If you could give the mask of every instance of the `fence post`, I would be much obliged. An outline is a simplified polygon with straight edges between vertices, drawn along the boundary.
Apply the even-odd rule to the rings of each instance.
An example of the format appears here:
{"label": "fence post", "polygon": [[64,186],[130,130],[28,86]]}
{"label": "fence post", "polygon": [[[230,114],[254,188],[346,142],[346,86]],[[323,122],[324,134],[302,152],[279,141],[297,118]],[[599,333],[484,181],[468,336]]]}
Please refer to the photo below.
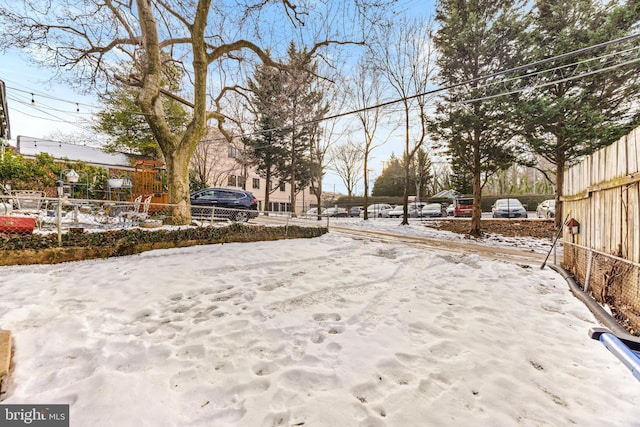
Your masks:
{"label": "fence post", "polygon": [[62,219],[61,221],[62,213],[62,198],[64,190],[63,187],[64,182],[60,179],[57,183],[57,195],[58,195],[56,212],[57,218],[57,228],[58,246],[62,248]]}
{"label": "fence post", "polygon": [[593,252],[590,248],[588,254],[589,257],[588,260],[587,269],[585,279],[584,293],[588,292],[590,283],[590,279],[592,267],[593,257]]}

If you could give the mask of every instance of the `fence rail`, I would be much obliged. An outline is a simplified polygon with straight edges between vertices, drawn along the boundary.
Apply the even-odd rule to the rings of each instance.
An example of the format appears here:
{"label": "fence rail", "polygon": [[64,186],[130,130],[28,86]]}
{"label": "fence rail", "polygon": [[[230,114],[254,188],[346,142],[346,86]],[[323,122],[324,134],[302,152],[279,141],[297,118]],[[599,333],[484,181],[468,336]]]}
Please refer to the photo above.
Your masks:
{"label": "fence rail", "polygon": [[615,256],[580,245],[564,242],[564,266],[576,277],[576,282],[599,303],[610,307],[618,322],[632,333],[640,333],[640,293],[638,285],[640,281],[640,263]]}
{"label": "fence rail", "polygon": [[[139,196],[133,201],[124,201],[58,198],[48,198],[34,192],[17,192],[9,196],[0,196],[0,232],[8,235],[57,232],[59,234],[70,230],[95,231],[133,227],[155,228],[170,221],[172,210],[178,205],[152,203],[152,196]],[[219,208],[199,206],[190,208],[194,225],[209,225],[214,222],[231,221],[245,222],[258,216],[259,212],[240,209]]]}
{"label": "fence rail", "polygon": [[620,322],[637,333],[640,331],[640,126],[614,143],[597,151],[566,171],[564,177],[563,211],[570,214],[579,227],[565,227],[563,238],[565,245],[563,266],[574,274],[578,282],[591,292],[596,300],[617,310],[616,316]]}
{"label": "fence rail", "polygon": [[564,212],[571,210],[573,216],[580,224],[580,233],[571,237],[566,230],[564,239],[606,253],[617,254],[626,259],[640,263],[640,127],[630,133],[613,144],[596,152],[565,172],[564,203]]}

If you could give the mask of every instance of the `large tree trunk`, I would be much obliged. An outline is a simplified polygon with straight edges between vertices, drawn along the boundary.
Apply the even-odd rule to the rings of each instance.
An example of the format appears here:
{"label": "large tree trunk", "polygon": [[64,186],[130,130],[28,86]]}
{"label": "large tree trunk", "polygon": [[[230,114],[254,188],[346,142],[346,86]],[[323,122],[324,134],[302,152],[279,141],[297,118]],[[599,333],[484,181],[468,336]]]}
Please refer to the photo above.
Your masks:
{"label": "large tree trunk", "polygon": [[171,206],[170,219],[170,223],[183,225],[191,223],[190,197],[188,173],[191,150],[187,150],[182,148],[176,150],[168,156],[165,153],[165,157],[167,172],[167,184],[169,195],[169,203]]}
{"label": "large tree trunk", "polygon": [[266,179],[264,198],[264,205],[263,203],[262,209],[265,213],[265,215],[268,215],[269,211],[270,193],[270,185],[272,177],[271,170],[271,166],[269,165],[266,169],[265,179]]}
{"label": "large tree trunk", "polygon": [[[292,158],[291,169],[290,195],[289,197],[291,217],[296,217],[295,202],[296,204],[296,172],[297,164],[295,156],[295,136],[293,136],[294,140],[292,141],[291,160]],[[294,129],[294,135],[295,133],[295,127]]]}
{"label": "large tree trunk", "polygon": [[139,19],[144,36],[146,59],[146,67],[141,88],[135,101],[145,115],[150,128],[157,140],[165,158],[167,170],[167,180],[170,208],[170,222],[177,225],[185,225],[191,222],[189,182],[188,171],[191,158],[198,144],[206,133],[206,114],[207,110],[206,93],[207,69],[208,65],[204,35],[210,0],[204,0],[199,3],[194,23],[190,28],[192,36],[191,40],[193,48],[194,88],[193,119],[180,139],[173,133],[166,122],[161,93],[163,76],[162,72],[163,68],[161,49],[158,40],[158,35],[155,17],[152,11],[152,2],[139,0],[136,2],[140,15]]}
{"label": "large tree trunk", "polygon": [[481,217],[482,213],[481,206],[481,173],[480,150],[480,139],[477,131],[474,131],[473,156],[473,209],[471,223],[471,228],[469,232],[471,236],[477,237],[481,236]]}
{"label": "large tree trunk", "polygon": [[409,115],[409,109],[405,103],[405,143],[404,166],[404,178],[403,201],[403,219],[401,225],[409,225],[408,216],[408,200],[410,163],[410,153],[409,155],[410,138],[409,134],[410,130]]}
{"label": "large tree trunk", "polygon": [[365,152],[364,163],[364,175],[363,173],[364,179],[364,205],[363,207],[364,211],[363,216],[364,220],[368,220],[368,211],[367,213],[369,203],[368,196],[369,187],[368,182],[368,151]]}
{"label": "large tree trunk", "polygon": [[321,181],[319,181],[315,191],[316,195],[317,205],[317,219],[320,220],[322,219],[322,215],[321,211],[322,207],[322,197],[321,199],[322,193],[322,185]]}
{"label": "large tree trunk", "polygon": [[564,141],[559,137],[557,141],[556,150],[556,196],[555,225],[558,230],[563,224],[563,220],[564,216],[562,199],[564,183],[564,167],[566,160],[566,154],[564,150]]}
{"label": "large tree trunk", "polygon": [[408,202],[410,178],[409,173],[408,161],[408,157],[405,156],[405,170],[403,196],[403,219],[400,225],[409,225],[408,216]]}

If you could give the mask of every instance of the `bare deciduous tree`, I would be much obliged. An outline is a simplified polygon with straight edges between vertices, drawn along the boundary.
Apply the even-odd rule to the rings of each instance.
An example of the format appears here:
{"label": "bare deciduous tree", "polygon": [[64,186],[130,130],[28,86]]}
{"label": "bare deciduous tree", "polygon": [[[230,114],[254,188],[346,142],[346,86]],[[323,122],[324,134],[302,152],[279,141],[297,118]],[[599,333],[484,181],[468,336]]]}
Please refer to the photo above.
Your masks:
{"label": "bare deciduous tree", "polygon": [[229,156],[229,151],[232,147],[236,149],[239,154],[242,150],[230,145],[228,141],[216,128],[210,129],[206,137],[200,141],[193,153],[190,166],[200,182],[206,185],[223,186],[227,184],[228,176],[239,168],[235,160],[235,156]]}
{"label": "bare deciduous tree", "polygon": [[403,156],[403,162],[405,169],[405,181],[403,198],[404,210],[402,225],[408,224],[408,212],[407,207],[410,188],[410,166],[415,155],[423,145],[427,138],[428,111],[431,106],[432,97],[427,94],[435,69],[434,65],[435,57],[431,43],[431,23],[416,19],[406,18],[398,22],[384,27],[375,40],[372,49],[375,61],[381,72],[400,99],[404,116],[403,125],[405,145]]}
{"label": "bare deciduous tree", "polygon": [[348,197],[351,198],[354,194],[357,185],[363,177],[364,153],[362,148],[349,139],[347,142],[333,147],[330,154],[331,158],[330,162],[334,170],[338,175],[347,189]]}
{"label": "bare deciduous tree", "polygon": [[373,59],[368,53],[365,57],[361,58],[354,72],[354,79],[349,90],[350,100],[355,110],[357,110],[356,116],[363,133],[363,169],[364,191],[364,219],[368,220],[367,206],[368,208],[369,182],[369,172],[368,167],[372,151],[383,143],[375,141],[379,125],[382,119],[382,109],[370,107],[380,104],[383,96],[383,91],[380,72],[373,65]]}
{"label": "bare deciduous tree", "polygon": [[[342,137],[343,130],[340,125],[340,121],[338,117],[334,117],[319,122],[315,132],[311,135],[310,142],[311,180],[311,188],[316,197],[317,206],[320,207],[322,202],[322,182],[327,166],[327,155],[333,145],[338,138]],[[345,99],[343,89],[344,78],[339,69],[324,66],[319,70],[323,77],[318,76],[315,83],[319,86],[318,91],[323,94],[323,101],[328,109],[323,113],[327,114],[331,111],[336,112],[340,112],[345,104]],[[321,219],[321,209],[318,209],[318,219]]]}
{"label": "bare deciduous tree", "polygon": [[[248,59],[256,59],[271,66],[282,67],[268,53],[269,42],[265,41],[265,28],[278,29],[278,35],[306,37],[310,58],[328,46],[357,41],[356,33],[345,26],[350,25],[354,27],[384,2],[378,0],[329,1],[310,4],[296,0],[256,2],[252,4],[228,1],[194,0],[186,2],[181,0],[134,0],[125,2],[112,0],[58,0],[54,3],[47,0],[24,1],[0,0],[0,22],[4,30],[0,36],[0,48],[17,47],[34,52],[34,58],[66,75],[68,81],[109,91],[112,84],[131,86],[138,90],[136,101],[161,149],[166,163],[169,195],[173,223],[181,224],[190,223],[188,170],[191,158],[198,144],[206,134],[208,120],[217,121],[220,128],[225,120],[224,111],[210,109],[207,100],[210,73],[232,69]],[[162,100],[166,95],[192,109],[191,119],[184,132],[176,133],[168,126]],[[166,64],[179,65],[185,73],[184,81],[190,85],[185,92],[170,91],[162,87],[165,72],[174,68]],[[216,88],[216,102],[234,87],[230,79],[242,77],[228,72],[225,86]],[[301,34],[317,20],[322,22],[323,33]]]}

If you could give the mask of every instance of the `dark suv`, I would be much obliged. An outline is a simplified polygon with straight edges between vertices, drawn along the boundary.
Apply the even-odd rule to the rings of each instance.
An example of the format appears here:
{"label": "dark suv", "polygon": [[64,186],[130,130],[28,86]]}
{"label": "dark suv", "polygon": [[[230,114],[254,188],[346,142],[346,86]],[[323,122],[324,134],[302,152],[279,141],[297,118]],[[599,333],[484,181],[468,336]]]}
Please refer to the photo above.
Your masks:
{"label": "dark suv", "polygon": [[240,189],[230,188],[219,188],[215,187],[200,190],[191,194],[190,198],[192,217],[204,219],[213,217],[216,218],[226,218],[234,221],[245,222],[258,216],[258,201],[251,193]]}

